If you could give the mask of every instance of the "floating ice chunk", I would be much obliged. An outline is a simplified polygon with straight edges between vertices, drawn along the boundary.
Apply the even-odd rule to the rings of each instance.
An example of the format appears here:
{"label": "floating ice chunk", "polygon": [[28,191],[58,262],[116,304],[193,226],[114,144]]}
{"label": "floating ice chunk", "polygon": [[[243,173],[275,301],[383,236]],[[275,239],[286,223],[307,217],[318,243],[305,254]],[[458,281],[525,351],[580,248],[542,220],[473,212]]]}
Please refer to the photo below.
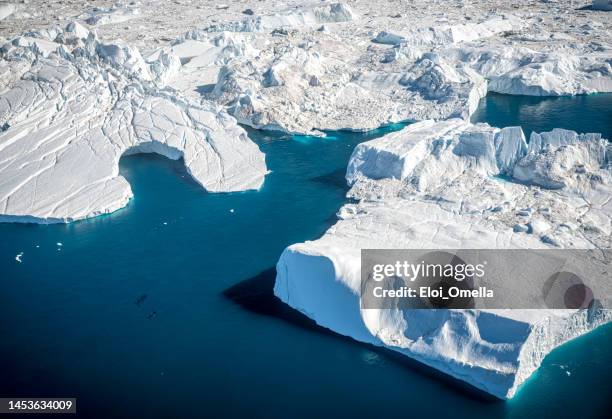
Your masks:
{"label": "floating ice chunk", "polygon": [[254,16],[249,16],[240,21],[219,24],[212,26],[207,30],[211,31],[252,32],[272,31],[276,29],[287,28],[312,27],[325,23],[347,22],[355,19],[356,15],[352,9],[345,3],[330,3],[332,4],[313,5],[309,5],[296,8],[291,8],[274,14]]}
{"label": "floating ice chunk", "polygon": [[576,186],[580,181],[579,175],[596,172],[607,165],[607,158],[608,141],[602,138],[600,134],[578,134],[572,131],[557,129],[549,132],[541,133],[532,133],[527,154],[515,166],[512,172],[514,178],[525,183],[538,185],[550,189],[556,189],[563,188],[569,185]]}
{"label": "floating ice chunk", "polygon": [[[271,129],[300,134],[311,134],[324,130],[368,130],[399,121],[441,120],[452,117],[469,118],[488,91],[515,94],[542,95],[563,95],[612,91],[612,70],[609,50],[602,47],[601,51],[577,41],[560,50],[549,49],[551,38],[545,33],[547,42],[516,41],[526,18],[492,16],[466,23],[418,27],[405,33],[387,29],[374,37],[376,41],[393,44],[393,48],[348,41],[345,36],[353,31],[330,26],[330,34],[315,32],[323,20],[338,21],[349,17],[342,4],[293,8],[270,15],[249,16],[238,22],[223,23],[203,30],[190,31],[172,47],[184,63],[171,85],[187,95],[202,96],[222,104],[241,123],[260,129]],[[228,44],[221,52],[210,43],[219,30],[225,37],[237,39],[234,46]],[[355,27],[353,16],[346,26]],[[286,35],[273,37],[272,33]]]}
{"label": "floating ice chunk", "polygon": [[24,253],[22,252],[18,253],[15,257],[15,259],[18,263],[22,263],[22,257]]}
{"label": "floating ice chunk", "polygon": [[[11,69],[29,60],[28,78],[7,78],[8,85],[0,96],[0,125],[9,127],[0,133],[0,194],[1,221],[44,222],[66,222],[111,212],[126,205],[132,194],[127,181],[119,175],[118,164],[122,155],[143,152],[154,152],[173,159],[182,158],[191,177],[210,191],[230,191],[260,188],[266,173],[264,156],[234,120],[218,106],[208,101],[192,102],[175,92],[158,88],[146,62],[137,50],[123,44],[102,44],[90,32],[85,41],[79,41],[78,47],[61,44],[62,52],[47,55],[32,54],[28,46],[15,46],[0,64]],[[54,38],[66,43],[71,37],[56,34]]]}
{"label": "floating ice chunk", "polygon": [[73,35],[78,38],[84,40],[88,38],[90,32],[84,26],[77,22],[70,22],[66,27],[66,34],[70,34]]}
{"label": "floating ice chunk", "polygon": [[85,15],[85,21],[88,25],[97,26],[125,22],[138,16],[140,13],[139,9],[130,5],[122,7],[118,5],[110,8],[96,8],[92,10]]}
{"label": "floating ice chunk", "polygon": [[391,32],[383,31],[377,34],[373,41],[386,44],[398,45],[403,43],[418,46],[446,45],[463,42],[474,41],[478,39],[489,37],[499,33],[518,29],[522,26],[522,22],[516,17],[503,18],[499,17],[494,17],[479,23],[472,23],[452,25],[444,25],[420,27],[404,32]]}
{"label": "floating ice chunk", "polygon": [[[502,130],[483,124],[474,125],[458,119],[438,122],[425,121],[407,126],[402,130],[357,146],[348,165],[347,178],[352,187],[348,194],[359,203],[345,205],[339,212],[339,221],[318,240],[295,244],[285,249],[278,262],[274,293],[278,298],[314,320],[317,324],[360,341],[386,347],[431,366],[500,398],[511,398],[520,386],[539,366],[546,355],[557,346],[612,320],[612,310],[594,312],[562,310],[361,310],[360,305],[360,250],[365,249],[419,248],[426,249],[457,248],[541,248],[545,247],[608,248],[612,245],[609,229],[612,224],[612,174],[609,168],[599,166],[600,139],[592,135],[563,146],[555,142],[528,153],[520,128]],[[496,178],[502,171],[513,174],[527,161],[538,156],[546,156],[555,146],[566,157],[556,160],[560,166],[577,161],[585,162],[585,174],[569,170],[557,171],[566,186],[555,191]],[[582,138],[577,134],[564,134],[562,138]],[[506,211],[488,211],[500,207]],[[546,208],[535,213],[534,208]]]}
{"label": "floating ice chunk", "polygon": [[349,185],[354,184],[360,177],[364,176],[372,179],[391,178],[402,180],[413,174],[418,165],[427,157],[438,144],[434,144],[433,140],[444,136],[463,124],[462,120],[454,119],[437,124],[433,121],[425,121],[413,124],[401,131],[389,134],[376,140],[361,143],[355,149],[350,159],[346,176]]}

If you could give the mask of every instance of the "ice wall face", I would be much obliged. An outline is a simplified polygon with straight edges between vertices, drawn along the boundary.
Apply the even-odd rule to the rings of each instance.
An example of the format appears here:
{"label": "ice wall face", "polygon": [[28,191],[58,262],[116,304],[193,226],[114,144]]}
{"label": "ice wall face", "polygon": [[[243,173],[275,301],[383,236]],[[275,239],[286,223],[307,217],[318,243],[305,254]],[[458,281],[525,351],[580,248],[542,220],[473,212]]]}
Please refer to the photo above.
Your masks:
{"label": "ice wall face", "polygon": [[[360,250],[368,248],[450,248],[543,248],[551,246],[573,248],[609,248],[611,244],[612,220],[610,156],[606,141],[598,135],[580,135],[563,129],[535,135],[528,147],[521,129],[517,127],[499,129],[483,124],[473,125],[457,119],[439,122],[425,121],[411,125],[401,131],[359,145],[351,156],[346,178],[352,187],[349,193],[359,203],[345,205],[339,212],[339,221],[319,240],[292,245],[284,251],[277,265],[277,277],[274,292],[281,300],[315,320],[320,325],[357,340],[386,347],[409,356],[500,398],[511,398],[518,388],[539,366],[543,358],[555,347],[612,319],[611,311],[541,310],[360,310]],[[562,180],[560,185],[549,179]]]}
{"label": "ice wall face", "polygon": [[169,56],[160,53],[155,61],[146,63],[138,51],[122,44],[104,44],[79,24],[71,24],[65,31],[57,30],[17,39],[3,47],[0,71],[3,75],[0,105],[0,220],[11,221],[66,222],[111,212],[125,206],[132,194],[129,184],[118,172],[118,161],[124,153],[155,152],[173,159],[183,158],[188,171],[194,179],[209,191],[233,191],[260,188],[266,171],[264,156],[232,118],[218,106],[209,102],[196,103],[183,99],[174,92],[163,88],[163,78],[177,67]]}

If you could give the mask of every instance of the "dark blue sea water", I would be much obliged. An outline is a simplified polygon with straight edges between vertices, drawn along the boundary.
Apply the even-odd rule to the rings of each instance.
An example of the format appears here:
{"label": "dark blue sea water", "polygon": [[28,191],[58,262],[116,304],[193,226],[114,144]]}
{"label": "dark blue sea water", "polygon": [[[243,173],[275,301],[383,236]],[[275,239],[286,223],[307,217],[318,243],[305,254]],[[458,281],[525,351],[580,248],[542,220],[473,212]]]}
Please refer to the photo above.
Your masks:
{"label": "dark blue sea water", "polygon": [[478,109],[472,116],[472,122],[486,122],[493,126],[500,127],[522,125],[528,140],[531,132],[549,131],[555,128],[571,129],[580,132],[591,132],[602,133],[606,139],[612,140],[612,94],[599,94],[568,97],[559,97],[545,98],[529,96],[514,96],[491,93],[481,101]]}
{"label": "dark blue sea water", "polygon": [[[265,153],[270,170],[262,191],[227,194],[208,194],[190,180],[181,163],[149,155],[124,157],[120,171],[131,183],[135,196],[127,207],[111,215],[66,225],[32,225],[0,224],[0,396],[76,396],[82,417],[259,417],[263,418],[316,417],[430,417],[477,418],[604,417],[612,395],[612,324],[571,342],[547,356],[542,367],[511,402],[492,401],[403,358],[326,332],[276,301],[271,293],[274,266],[285,245],[319,237],[334,221],[347,189],[342,178],[353,146],[396,127],[365,134],[335,132],[331,138],[287,137],[250,131],[251,136]],[[500,125],[520,124],[538,130],[559,126],[585,131],[604,130],[610,138],[611,96],[591,96],[559,100],[494,96],[484,99],[476,118]],[[22,264],[14,260],[23,251]]]}

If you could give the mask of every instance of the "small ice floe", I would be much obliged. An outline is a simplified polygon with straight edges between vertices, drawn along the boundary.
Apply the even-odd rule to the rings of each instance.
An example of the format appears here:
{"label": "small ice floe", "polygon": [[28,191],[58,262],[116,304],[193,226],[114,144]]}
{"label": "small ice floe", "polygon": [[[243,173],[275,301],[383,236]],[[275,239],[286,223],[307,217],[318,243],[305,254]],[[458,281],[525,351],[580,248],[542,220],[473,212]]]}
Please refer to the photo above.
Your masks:
{"label": "small ice floe", "polygon": [[361,357],[364,362],[369,365],[374,365],[378,364],[381,360],[379,356],[379,355],[374,352],[370,351],[366,351],[362,352]]}
{"label": "small ice floe", "polygon": [[22,263],[22,259],[21,259],[23,255],[23,252],[18,253],[15,257],[15,259],[18,263]]}
{"label": "small ice floe", "polygon": [[230,213],[234,213],[236,211],[234,209],[230,209]]}
{"label": "small ice floe", "polygon": [[167,222],[163,222],[164,227],[165,226],[169,224]]}
{"label": "small ice floe", "polygon": [[571,376],[571,372],[569,371],[568,366],[561,364],[559,366],[561,370],[563,370],[565,372],[567,376]]}
{"label": "small ice floe", "polygon": [[59,247],[62,247],[63,245],[63,243],[62,242],[58,242],[55,244]]}
{"label": "small ice floe", "polygon": [[36,248],[40,248],[40,245],[36,244],[38,245],[35,245]]}

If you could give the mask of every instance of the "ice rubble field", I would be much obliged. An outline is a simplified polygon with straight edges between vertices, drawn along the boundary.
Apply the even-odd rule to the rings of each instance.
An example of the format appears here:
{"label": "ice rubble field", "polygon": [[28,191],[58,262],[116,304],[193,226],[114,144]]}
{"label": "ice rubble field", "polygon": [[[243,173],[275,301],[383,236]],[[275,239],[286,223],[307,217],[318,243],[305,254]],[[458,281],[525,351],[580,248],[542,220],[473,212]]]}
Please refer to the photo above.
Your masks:
{"label": "ice rubble field", "polygon": [[[405,311],[359,310],[359,249],[388,247],[453,248],[610,247],[612,204],[609,142],[598,135],[559,130],[532,135],[528,144],[519,127],[500,129],[466,122],[486,92],[528,95],[566,95],[612,92],[612,57],[610,15],[602,11],[610,2],[587,3],[518,1],[392,2],[200,2],[178,1],[105,2],[50,1],[2,3],[0,16],[0,221],[67,222],[111,212],[125,206],[132,194],[128,182],[118,174],[118,159],[128,153],[155,152],[173,159],[182,158],[191,176],[210,192],[259,189],[267,172],[264,157],[238,124],[293,133],[323,135],[323,130],[366,130],[397,121],[423,121],[356,148],[348,167],[349,195],[359,201],[341,208],[340,221],[319,240],[290,246],[279,259],[276,296],[335,332],[401,352],[499,397],[508,399],[554,347],[611,319],[609,312],[559,311]],[[511,180],[500,183],[498,174]]]}

